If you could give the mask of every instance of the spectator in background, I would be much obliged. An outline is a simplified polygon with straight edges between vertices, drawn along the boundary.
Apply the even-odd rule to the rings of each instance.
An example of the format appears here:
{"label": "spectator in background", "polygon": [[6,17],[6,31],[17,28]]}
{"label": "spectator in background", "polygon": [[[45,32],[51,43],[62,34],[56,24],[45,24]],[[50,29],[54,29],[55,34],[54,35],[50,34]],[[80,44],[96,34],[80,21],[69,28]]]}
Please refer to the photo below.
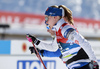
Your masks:
{"label": "spectator in background", "polygon": [[[78,31],[74,26],[72,15],[72,14],[71,10],[66,7],[67,6],[61,5],[59,6],[52,6],[48,7],[45,13],[45,23],[48,30],[48,32],[50,32],[54,37],[54,39],[51,44],[42,42],[42,41],[38,39],[33,36],[31,36],[27,37],[28,41],[32,42],[33,40],[33,42],[36,46],[36,47],[40,49],[40,51],[43,50],[48,52],[51,53],[50,57],[51,55],[51,57],[55,56],[53,55],[51,54],[56,53],[59,52],[60,54],[56,56],[58,57],[59,56],[66,65],[68,68],[69,69],[99,69],[99,68],[96,57],[95,56],[91,48],[91,46],[88,42]],[[60,52],[61,50],[61,53]]]}

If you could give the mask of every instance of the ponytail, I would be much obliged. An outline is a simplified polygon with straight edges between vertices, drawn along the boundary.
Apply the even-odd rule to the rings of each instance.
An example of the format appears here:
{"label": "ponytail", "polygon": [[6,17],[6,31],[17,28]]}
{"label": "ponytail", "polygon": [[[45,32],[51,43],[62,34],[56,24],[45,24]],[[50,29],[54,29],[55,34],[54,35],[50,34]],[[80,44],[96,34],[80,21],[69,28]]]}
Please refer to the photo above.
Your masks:
{"label": "ponytail", "polygon": [[58,8],[63,8],[63,12],[64,10],[63,15],[64,13],[63,17],[67,18],[65,19],[68,20],[69,24],[74,25],[72,15],[72,11],[65,6],[63,5],[59,5]]}

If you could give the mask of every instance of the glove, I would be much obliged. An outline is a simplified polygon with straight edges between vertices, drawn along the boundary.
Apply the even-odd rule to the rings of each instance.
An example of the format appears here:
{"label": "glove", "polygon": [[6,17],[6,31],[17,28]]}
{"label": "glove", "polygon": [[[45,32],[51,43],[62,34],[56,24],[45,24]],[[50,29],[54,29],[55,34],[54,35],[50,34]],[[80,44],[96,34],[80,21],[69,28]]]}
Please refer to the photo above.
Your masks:
{"label": "glove", "polygon": [[[29,47],[29,49],[31,52],[31,54],[35,53],[37,56],[37,53],[35,49],[33,48],[35,47]],[[41,51],[37,48],[36,48],[38,52]]]}
{"label": "glove", "polygon": [[[31,54],[35,53],[37,56],[37,53],[35,49],[33,48],[35,47],[29,47],[29,49],[31,52]],[[37,48],[36,47],[37,50],[41,55],[43,57],[44,50],[40,50]]]}
{"label": "glove", "polygon": [[28,33],[26,37],[29,42],[32,42],[32,40],[34,44],[38,45],[40,42],[41,41],[37,39],[33,36],[29,34]]}
{"label": "glove", "polygon": [[93,69],[99,69],[99,67],[98,63],[92,60],[91,62],[93,65]]}

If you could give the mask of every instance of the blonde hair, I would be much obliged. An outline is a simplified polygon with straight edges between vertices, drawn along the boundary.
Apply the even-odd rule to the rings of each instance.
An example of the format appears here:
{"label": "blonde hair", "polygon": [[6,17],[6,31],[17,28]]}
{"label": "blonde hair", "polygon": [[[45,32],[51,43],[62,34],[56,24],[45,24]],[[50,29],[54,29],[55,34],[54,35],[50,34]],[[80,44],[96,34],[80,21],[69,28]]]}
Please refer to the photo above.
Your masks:
{"label": "blonde hair", "polygon": [[63,8],[64,12],[64,16],[66,19],[67,21],[68,19],[69,24],[74,25],[74,22],[72,16],[72,11],[70,9],[63,5],[59,5],[58,8]]}
{"label": "blonde hair", "polygon": [[58,8],[58,6],[56,5],[52,5],[54,6],[49,6],[51,7]]}

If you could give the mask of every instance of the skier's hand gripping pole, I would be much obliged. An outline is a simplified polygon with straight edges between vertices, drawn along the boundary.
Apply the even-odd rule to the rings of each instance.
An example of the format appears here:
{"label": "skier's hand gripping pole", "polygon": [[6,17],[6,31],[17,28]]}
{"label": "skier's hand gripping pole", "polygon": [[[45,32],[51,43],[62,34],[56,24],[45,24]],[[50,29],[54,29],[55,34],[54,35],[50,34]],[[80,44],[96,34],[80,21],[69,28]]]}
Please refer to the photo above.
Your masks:
{"label": "skier's hand gripping pole", "polygon": [[[33,41],[34,38],[36,40],[36,38],[33,36],[29,34],[26,35],[27,40],[29,38],[29,40],[27,41],[32,42],[32,44],[37,54],[36,55],[43,65],[45,69],[47,69],[42,59],[41,59],[41,56],[39,54],[34,44],[34,41]],[[29,40],[30,40],[30,41]]]}

